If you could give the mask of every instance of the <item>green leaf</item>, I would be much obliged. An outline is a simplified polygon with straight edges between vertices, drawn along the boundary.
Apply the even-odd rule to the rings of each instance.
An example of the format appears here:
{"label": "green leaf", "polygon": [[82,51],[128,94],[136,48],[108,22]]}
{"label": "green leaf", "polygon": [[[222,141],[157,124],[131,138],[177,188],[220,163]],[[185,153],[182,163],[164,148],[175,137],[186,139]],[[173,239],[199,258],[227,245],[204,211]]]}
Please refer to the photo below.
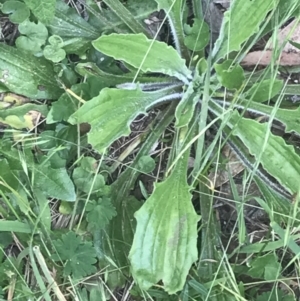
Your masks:
{"label": "green leaf", "polygon": [[255,102],[263,102],[271,99],[278,94],[279,94],[283,87],[283,81],[281,80],[268,79],[263,81],[253,84],[250,89],[245,92],[243,96],[244,97],[251,100]]}
{"label": "green leaf", "polygon": [[[24,1],[29,8],[30,8],[32,12],[38,20],[45,24],[48,24],[54,17],[56,0],[24,0]],[[59,1],[60,0],[56,1],[59,2]]]}
{"label": "green leaf", "polygon": [[187,24],[185,26],[185,31],[187,35],[186,35],[184,39],[184,43],[186,47],[193,51],[199,51],[203,49],[208,44],[210,35],[209,34],[209,27],[207,23],[206,23],[202,20],[196,18],[195,17],[194,22],[192,27]]}
{"label": "green leaf", "polygon": [[190,121],[192,118],[196,104],[199,100],[199,98],[200,94],[194,89],[194,85],[193,83],[188,86],[188,87],[178,105],[176,108],[175,116],[176,118],[176,122],[175,126],[178,128],[182,127],[187,126]]}
{"label": "green leaf", "polygon": [[0,81],[12,92],[33,98],[44,99],[55,99],[59,97],[62,92],[56,81],[56,76],[52,64],[43,58],[38,58],[25,51],[0,43],[0,50],[1,54],[0,59]]}
{"label": "green leaf", "polygon": [[[72,114],[78,109],[78,105],[79,101],[74,97],[67,92],[64,92],[57,101],[53,102],[49,113],[46,120],[48,125],[49,124],[50,124],[63,121],[67,121]],[[89,89],[89,85],[86,83],[81,83],[72,86],[71,89],[74,93],[84,99],[88,99],[90,98]]]}
{"label": "green leaf", "polygon": [[35,173],[34,182],[34,187],[38,189],[43,192],[43,194],[49,197],[56,198],[62,200],[73,202],[76,200],[76,195],[75,191],[74,186],[65,168],[53,169],[49,165],[43,164],[45,165],[36,165],[32,168]]}
{"label": "green leaf", "polygon": [[269,11],[276,8],[277,2],[278,1],[270,0],[263,1],[259,0],[246,1],[242,0],[235,0],[231,3],[229,11],[225,12],[218,40],[217,40],[213,49],[212,54],[215,62],[222,58],[227,54],[233,51],[239,51],[243,42],[244,42],[259,30],[259,26],[264,20]]}
{"label": "green leaf", "polygon": [[92,244],[92,243],[86,241],[82,241],[72,230],[66,234],[62,235],[60,240],[53,241],[57,253],[52,256],[53,260],[57,261],[61,260],[65,262],[64,267],[64,275],[67,276],[72,275],[75,279],[79,279],[95,273],[97,269],[94,265],[97,261],[95,257],[96,257],[96,253]]}
{"label": "green leaf", "polygon": [[[6,159],[0,159],[0,190],[3,192],[7,193],[12,191],[6,187],[6,185],[10,187],[15,190],[16,190],[19,184],[17,179],[14,174],[10,169],[9,165]],[[5,186],[1,184],[1,182],[6,184]]]}
{"label": "green leaf", "polygon": [[265,170],[269,173],[284,187],[292,194],[298,192],[300,187],[298,182],[294,180],[300,177],[300,158],[295,152],[293,146],[286,144],[283,138],[273,135],[270,131],[267,124],[261,124],[254,120],[241,118],[237,112],[233,112],[231,120],[236,126],[232,133],[240,138],[249,150],[249,152],[257,158],[260,158],[260,161]]}
{"label": "green leaf", "polygon": [[148,155],[143,155],[138,161],[137,165],[137,169],[142,173],[148,173],[152,172],[155,168],[155,161],[152,157]]}
{"label": "green leaf", "polygon": [[275,289],[270,290],[272,291],[266,292],[265,292],[257,296],[256,301],[276,301],[280,300],[281,301],[295,301],[295,299],[293,295],[285,295],[283,290]]}
{"label": "green leaf", "polygon": [[11,14],[9,18],[11,22],[19,24],[26,20],[30,16],[30,12],[26,5],[23,3],[19,1],[6,1],[2,6],[1,11],[5,14]]}
{"label": "green leaf", "polygon": [[99,51],[118,60],[122,60],[136,68],[140,68],[141,71],[146,72],[157,72],[176,77],[186,83],[191,79],[191,72],[185,65],[185,60],[181,59],[175,49],[162,42],[147,39],[143,34],[112,34],[110,35],[104,35],[92,42],[93,46]]}
{"label": "green leaf", "polygon": [[[274,119],[279,121],[285,125],[285,130],[286,132],[290,132],[294,131],[298,133],[300,133],[300,107],[296,108],[298,109],[282,109],[280,108],[276,109],[276,114],[274,117]],[[259,103],[255,102],[251,102],[249,105],[247,101],[241,103],[250,110],[256,113],[262,114],[271,115],[273,110],[273,107]]]}
{"label": "green leaf", "polygon": [[262,278],[268,281],[276,280],[277,279],[279,275],[281,270],[281,266],[276,255],[274,253],[270,253],[262,256],[257,257],[256,259],[251,262],[251,267],[249,270],[247,274],[250,276],[254,278]]}
{"label": "green leaf", "polygon": [[219,64],[215,64],[214,67],[216,71],[219,82],[225,87],[229,89],[239,89],[243,83],[244,79],[245,79],[244,72],[241,66],[237,64],[235,66],[233,60],[227,60]]}
{"label": "green leaf", "polygon": [[74,8],[70,8],[64,1],[57,1],[55,9],[55,15],[53,19],[48,26],[49,31],[52,35],[56,35],[61,37],[64,41],[66,45],[63,49],[68,53],[72,53],[81,54],[85,52],[90,45],[90,42],[98,37],[99,37],[100,33],[92,26],[79,15]]}
{"label": "green leaf", "polygon": [[181,0],[175,0],[177,1],[169,0],[155,0],[158,4],[158,10],[163,9],[165,12],[169,22],[171,31],[176,49],[181,57],[189,58],[189,53],[187,49],[184,45],[184,39],[185,35],[184,32],[183,25],[186,21],[185,17],[187,17],[185,13],[186,5],[185,1]]}
{"label": "green leaf", "polygon": [[21,49],[26,50],[34,54],[40,51],[41,51],[41,46],[44,45],[48,36],[48,32],[46,27],[45,26],[45,25],[40,22],[36,23],[28,21],[30,20],[26,20],[20,24],[18,28],[19,32],[23,35],[16,39],[16,44],[17,48]]}
{"label": "green leaf", "polygon": [[140,90],[123,90],[105,88],[101,90],[100,95],[87,102],[76,112],[70,117],[69,122],[72,124],[79,124],[85,122],[91,123],[91,130],[88,134],[88,141],[97,151],[102,152],[114,141],[122,136],[129,135],[130,131],[129,124],[140,114],[145,114],[147,108],[164,100],[171,99],[172,97],[172,89],[165,89],[153,92],[144,92]]}
{"label": "green leaf", "polygon": [[96,175],[90,172],[85,170],[81,167],[78,167],[74,169],[73,175],[72,177],[75,184],[76,188],[88,194],[91,190],[91,192],[96,192],[101,191],[105,185],[105,181],[103,175],[99,174]]}
{"label": "green leaf", "polygon": [[32,228],[28,224],[17,221],[0,220],[0,232],[9,231],[9,232],[24,233],[32,233]]}
{"label": "green leaf", "polygon": [[192,205],[191,200],[190,188],[187,184],[186,179],[186,172],[184,164],[178,164],[171,175],[164,182],[156,184],[153,193],[143,206],[135,214],[137,221],[137,227],[129,257],[131,264],[133,276],[142,289],[148,289],[160,280],[163,281],[165,290],[170,294],[175,293],[182,288],[186,279],[189,270],[193,262],[197,260],[197,223],[199,219]]}
{"label": "green leaf", "polygon": [[144,24],[144,22],[140,22],[139,20],[136,20],[135,16],[131,14],[131,13],[123,3],[118,0],[103,0],[103,1],[110,9],[112,11],[120,18],[133,33],[144,33],[145,35],[149,35],[149,32],[145,29]]}
{"label": "green leaf", "polygon": [[116,210],[111,203],[111,200],[108,198],[102,198],[97,201],[92,201],[87,204],[86,209],[87,213],[86,217],[89,224],[88,227],[89,231],[104,229],[112,218],[116,216],[117,214]]}
{"label": "green leaf", "polygon": [[12,128],[19,129],[28,128],[32,129],[35,125],[35,121],[32,116],[30,112],[35,111],[39,112],[44,116],[48,115],[47,114],[47,105],[25,104],[24,105],[8,108],[4,110],[0,110],[0,122],[7,125],[11,126]]}
{"label": "green leaf", "polygon": [[50,60],[55,63],[57,63],[61,61],[66,57],[66,53],[64,49],[61,48],[64,46],[63,40],[59,36],[55,35],[54,35],[48,38],[48,40],[50,45],[48,45],[44,48],[43,53],[46,59]]}

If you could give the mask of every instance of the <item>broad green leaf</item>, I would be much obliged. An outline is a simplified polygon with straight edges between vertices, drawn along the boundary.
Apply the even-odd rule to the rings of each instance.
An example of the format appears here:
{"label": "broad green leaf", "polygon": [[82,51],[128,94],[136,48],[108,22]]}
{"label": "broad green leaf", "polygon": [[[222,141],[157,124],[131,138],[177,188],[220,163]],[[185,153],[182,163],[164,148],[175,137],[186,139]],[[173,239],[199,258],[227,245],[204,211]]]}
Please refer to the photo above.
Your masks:
{"label": "broad green leaf", "polygon": [[268,79],[263,81],[255,83],[255,84],[251,86],[251,88],[244,93],[243,97],[244,97],[251,100],[255,102],[263,102],[271,99],[278,94],[279,94],[283,87],[283,81],[281,80]]}
{"label": "broad green leaf", "polygon": [[[38,20],[45,24],[47,24],[54,18],[56,0],[24,0],[24,1],[29,8],[30,8],[32,12]],[[59,1],[60,0],[56,1],[59,2]]]}
{"label": "broad green leaf", "polygon": [[[76,72],[85,77],[90,78],[97,78],[98,80],[94,80],[94,84],[98,86],[98,92],[105,87],[110,87],[120,85],[122,84],[126,86],[126,83],[130,87],[136,85],[132,83],[135,77],[136,73],[128,73],[118,74],[110,73],[106,72],[101,69],[95,64],[90,62],[88,63],[81,63],[77,64],[75,68]],[[140,83],[140,86],[148,89],[149,90],[156,90],[163,87],[163,85],[167,86],[173,84],[178,84],[178,81],[171,78],[165,78],[163,79],[159,77],[142,76],[138,76],[136,82]],[[110,68],[110,66],[107,67]]]}
{"label": "broad green leaf", "polygon": [[193,262],[197,261],[197,223],[199,219],[192,205],[190,189],[186,180],[186,166],[183,164],[178,164],[175,168],[172,173],[164,182],[156,184],[153,193],[142,207],[135,214],[137,221],[137,227],[129,257],[131,264],[133,276],[142,289],[148,289],[160,280],[163,281],[165,290],[170,294],[175,293],[182,288],[186,279],[189,270]]}
{"label": "broad green leaf", "polygon": [[0,55],[0,81],[12,92],[27,96],[28,97],[42,99],[55,99],[59,97],[62,92],[56,80],[56,75],[53,69],[53,65],[43,58],[38,58],[27,52],[9,46],[2,43],[0,46],[1,57]]}
{"label": "broad green leaf", "polygon": [[[274,117],[274,119],[279,121],[285,125],[285,130],[286,132],[290,132],[294,131],[298,133],[300,133],[300,107],[296,108],[298,109],[282,109],[280,108],[276,109],[276,114]],[[246,100],[245,102],[241,102],[248,108],[253,112],[257,113],[261,115],[263,114],[270,115],[272,114],[273,108],[270,106],[254,102],[252,102],[248,105]]]}
{"label": "broad green leaf", "polygon": [[184,39],[184,43],[186,47],[193,51],[199,51],[203,49],[207,46],[210,37],[209,32],[209,27],[207,23],[202,20],[196,18],[195,17],[194,22],[192,27],[187,24],[185,25],[185,29],[186,35]]}
{"label": "broad green leaf", "polygon": [[275,9],[278,1],[268,0],[263,1],[259,0],[246,1],[242,0],[235,0],[231,3],[229,11],[225,12],[218,40],[217,40],[213,49],[212,54],[215,62],[222,58],[227,54],[233,51],[239,51],[243,42],[244,42],[258,31],[260,25],[264,20],[270,10]]}
{"label": "broad green leaf", "polygon": [[2,5],[1,10],[4,14],[11,14],[9,18],[11,22],[16,23],[21,23],[27,19],[30,15],[30,12],[27,6],[23,3],[19,1],[7,1]]}
{"label": "broad green leaf", "polygon": [[56,35],[61,37],[65,42],[70,44],[64,48],[67,53],[71,52],[76,53],[82,49],[86,49],[91,41],[99,36],[100,32],[98,31],[86,21],[77,13],[75,9],[70,7],[62,1],[57,1],[55,9],[55,15],[53,19],[50,23],[48,27],[49,31],[52,35]]}
{"label": "broad green leaf", "polygon": [[237,64],[234,64],[233,60],[227,60],[219,64],[215,64],[214,67],[216,71],[219,82],[225,87],[229,89],[239,89],[243,83],[244,79],[245,79],[244,72],[241,66]]}
{"label": "broad green leaf", "polygon": [[118,60],[122,60],[136,68],[140,68],[141,71],[146,72],[157,72],[176,77],[186,83],[191,79],[191,72],[185,65],[185,60],[181,59],[175,49],[162,42],[147,39],[143,34],[112,34],[106,36],[104,35],[92,42],[93,46],[99,51]]}
{"label": "broad green leaf", "polygon": [[[269,173],[284,187],[292,194],[297,193],[300,189],[300,182],[297,180],[300,175],[300,158],[295,152],[293,146],[286,144],[283,138],[271,134],[267,124],[261,124],[254,120],[240,118],[239,114],[235,112],[230,120],[232,122],[236,125],[232,134],[238,136],[249,150],[249,152],[257,158],[260,158],[260,161],[265,170]],[[265,144],[266,135],[269,135],[267,142]]]}
{"label": "broad green leaf", "polygon": [[[93,13],[89,14],[89,18],[88,23],[92,25],[95,28],[99,29],[99,31],[103,33],[120,32],[128,31],[128,28],[123,22],[111,9],[103,7],[99,8],[99,6],[92,0],[87,0],[86,3],[88,6],[86,10],[93,9]],[[157,5],[154,0],[149,1],[137,0],[130,0],[126,2],[126,9],[131,12],[135,19],[143,22],[147,24],[148,19],[151,14],[157,10]]]}
{"label": "broad green leaf", "polygon": [[148,36],[150,36],[149,31],[146,30],[144,26],[144,22],[141,22],[135,18],[123,3],[118,0],[103,0],[103,1],[124,23],[133,33],[143,33]]}
{"label": "broad green leaf", "polygon": [[57,1],[55,9],[55,15],[51,22],[50,22],[48,26],[49,32],[53,35],[59,36],[64,40],[65,44],[64,50],[68,53],[77,54],[84,54],[87,49],[90,48],[90,42],[100,36],[100,31],[96,30],[96,28],[92,26],[79,15],[75,9],[70,7],[63,1]]}
{"label": "broad green leaf", "polygon": [[26,20],[20,24],[18,28],[19,32],[23,35],[19,36],[16,40],[16,46],[20,49],[26,50],[34,54],[40,51],[41,51],[41,46],[44,45],[48,36],[48,32],[46,27],[45,26],[45,25],[40,22],[36,23],[28,21],[30,20]]}
{"label": "broad green leaf", "polygon": [[25,233],[32,233],[32,228],[28,224],[17,221],[0,220],[0,232],[4,232],[10,231],[8,232]]}
{"label": "broad green leaf", "polygon": [[82,107],[69,118],[69,122],[72,124],[79,124],[87,121],[91,126],[91,130],[88,134],[88,140],[98,152],[102,152],[114,141],[122,136],[127,136],[130,132],[129,124],[140,114],[146,114],[146,109],[165,100],[172,99],[172,88],[165,89],[154,92],[144,92],[139,89],[137,90],[125,90],[104,88],[98,96],[85,103]]}
{"label": "broad green leaf", "polygon": [[33,172],[35,173],[34,180],[34,187],[38,188],[46,196],[63,200],[71,202],[75,202],[76,196],[74,186],[65,168],[55,169],[51,168],[50,166],[45,164],[44,166],[39,165],[33,166]]}
{"label": "broad green leaf", "polygon": [[[141,206],[143,203],[132,197],[128,197],[136,182],[138,177],[142,171],[138,168],[140,159],[148,154],[151,150],[153,146],[165,130],[166,127],[172,122],[176,105],[175,103],[159,113],[153,122],[153,126],[145,139],[132,163],[117,179],[112,185],[112,194],[111,199],[117,211],[117,215],[108,226],[107,231],[102,231],[101,239],[97,239],[97,244],[99,250],[99,254],[103,268],[110,264],[112,271],[109,275],[113,282],[114,287],[119,286],[124,282],[124,276],[121,274],[130,275],[128,264],[128,255],[132,243],[137,221],[134,218],[134,214]],[[128,267],[120,271],[115,269],[107,259],[110,257],[115,262],[117,266]]]}
{"label": "broad green leaf", "polygon": [[184,21],[184,6],[186,5],[185,1],[181,0],[155,0],[158,4],[158,10],[159,10],[163,9],[165,12],[167,16],[169,22],[172,35],[174,40],[175,46],[177,50],[182,57],[188,58],[189,56],[187,49],[184,46],[184,40],[185,36],[184,32],[183,25],[186,21],[185,19]]}

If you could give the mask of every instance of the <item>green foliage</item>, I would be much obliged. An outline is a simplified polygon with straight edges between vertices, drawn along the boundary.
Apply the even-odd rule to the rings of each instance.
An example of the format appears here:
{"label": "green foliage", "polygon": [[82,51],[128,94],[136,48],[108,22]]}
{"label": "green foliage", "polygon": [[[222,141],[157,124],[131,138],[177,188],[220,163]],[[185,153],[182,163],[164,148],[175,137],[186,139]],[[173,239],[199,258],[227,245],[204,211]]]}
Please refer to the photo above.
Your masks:
{"label": "green foliage", "polygon": [[53,20],[55,13],[55,5],[57,1],[55,0],[24,0],[25,3],[39,21],[44,23],[46,25],[51,21]]}
{"label": "green foliage", "polygon": [[9,18],[11,22],[16,23],[21,23],[26,20],[29,16],[30,15],[30,11],[26,5],[20,1],[6,1],[1,7],[1,11],[5,14],[10,14]]}
{"label": "green foliage", "polygon": [[93,247],[92,243],[86,241],[82,241],[80,237],[75,235],[75,233],[71,231],[66,234],[62,235],[61,239],[53,241],[57,254],[52,255],[52,259],[55,261],[63,261],[64,265],[64,275],[67,276],[72,275],[75,279],[79,279],[86,276],[90,275],[96,271],[96,267],[93,265],[97,262],[96,258],[96,253]]}
{"label": "green foliage", "polygon": [[60,36],[52,35],[54,36],[49,37],[48,41],[50,45],[45,46],[43,53],[46,59],[50,60],[55,63],[57,63],[63,60],[66,56],[66,52],[62,48],[64,45],[63,41]]}
{"label": "green foliage", "polygon": [[196,18],[192,21],[194,21],[193,26],[190,26],[186,24],[184,28],[185,30],[186,35],[184,39],[184,43],[187,48],[193,51],[198,51],[203,50],[205,46],[209,43],[209,26],[202,20]]}
{"label": "green foliage", "polygon": [[114,207],[112,205],[110,200],[106,197],[102,198],[98,199],[100,200],[94,201],[94,200],[89,202],[86,208],[87,213],[88,229],[91,231],[95,231],[103,229],[106,227],[111,219],[116,216],[116,211]]}
{"label": "green foliage", "polygon": [[48,32],[46,27],[43,23],[39,22],[37,24],[28,20],[23,21],[18,27],[19,31],[22,35],[16,39],[16,44],[17,48],[21,49],[26,50],[34,54],[40,52],[41,50],[41,46],[44,45],[48,36]]}
{"label": "green foliage", "polygon": [[[147,201],[143,207],[136,212],[137,226],[136,232],[129,256],[131,262],[133,275],[141,288],[146,290],[161,279],[163,280],[166,291],[171,294],[175,293],[184,283],[191,264],[197,259],[196,238],[198,217],[190,201],[191,199],[190,188],[186,182],[185,170],[186,166],[183,164],[178,164],[169,178],[164,182],[157,184],[152,195]],[[147,268],[151,266],[151,271]]]}
{"label": "green foliage", "polygon": [[[124,35],[118,34],[112,34],[108,36],[102,36],[92,43],[95,48],[105,54],[124,61],[134,67],[139,69],[144,72],[158,72],[177,77],[184,82],[191,78],[191,71],[185,66],[185,62],[179,57],[177,52],[172,47],[168,46],[164,43],[147,39],[143,34],[130,35],[128,34]],[[136,52],[134,56],[131,55],[134,48]]]}
{"label": "green foliage", "polygon": [[239,65],[233,66],[233,60],[227,60],[223,62],[224,63],[214,65],[218,78],[219,82],[225,87],[229,89],[239,89],[242,85],[244,81],[245,77],[244,76],[244,72],[241,66]]}
{"label": "green foliage", "polygon": [[[17,269],[13,270],[1,254],[0,289],[6,287],[22,273],[23,260],[28,257],[40,288],[50,287],[60,300],[57,288],[63,288],[67,275],[75,278],[74,291],[83,300],[103,300],[108,296],[102,285],[94,289],[82,281],[79,289],[77,281],[98,272],[98,264],[111,291],[124,285],[124,280],[133,277],[136,285],[131,292],[139,298],[148,294],[158,300],[232,300],[249,298],[255,300],[292,299],[279,289],[262,294],[251,293],[238,277],[245,273],[252,278],[275,282],[287,272],[274,250],[286,246],[297,255],[300,247],[294,242],[299,236],[287,236],[299,214],[286,200],[299,193],[300,155],[292,140],[287,141],[285,135],[272,132],[273,120],[285,126],[282,132],[300,134],[299,106],[283,107],[284,81],[278,77],[274,67],[256,74],[245,72],[240,62],[249,47],[278,24],[274,32],[299,11],[299,1],[291,1],[288,6],[284,1],[233,0],[230,9],[225,13],[218,39],[210,48],[210,29],[198,7],[203,1],[165,0],[141,1],[103,1],[99,7],[93,0],[79,1],[76,9],[61,0],[25,0],[21,1],[2,1],[1,12],[7,15],[20,34],[14,42],[0,44],[0,92],[4,93],[0,100],[0,246],[5,249],[16,240],[19,246],[25,246],[17,260],[9,258]],[[271,226],[280,239],[276,241],[237,246],[233,253],[247,253],[248,265],[230,262],[221,241],[221,233],[213,206],[213,185],[207,181],[208,173],[219,165],[220,149],[225,142],[229,145],[261,190],[262,196],[256,199],[269,216]],[[240,211],[237,218],[239,243],[246,244],[247,238],[243,213],[246,200],[233,191]],[[44,257],[54,250],[54,256],[38,262],[50,286],[44,285],[32,253],[32,243],[38,241]],[[156,17],[149,17],[156,9],[163,10],[168,20],[156,37],[152,27]],[[67,218],[69,231],[60,230],[55,218],[56,209]],[[141,131],[134,121],[148,115]],[[56,270],[55,286],[46,271]],[[254,119],[251,114],[267,117],[268,121]],[[137,199],[138,189],[145,199],[144,203]],[[146,182],[155,178],[154,189]],[[33,294],[27,286],[22,295]],[[162,159],[155,155],[162,149]],[[172,36],[166,43],[169,32]]]}
{"label": "green foliage", "polygon": [[253,260],[251,264],[251,268],[248,271],[248,275],[254,278],[262,278],[268,281],[276,280],[280,274],[281,270],[281,266],[276,255],[271,253],[272,254],[268,254],[258,257],[257,259]]}

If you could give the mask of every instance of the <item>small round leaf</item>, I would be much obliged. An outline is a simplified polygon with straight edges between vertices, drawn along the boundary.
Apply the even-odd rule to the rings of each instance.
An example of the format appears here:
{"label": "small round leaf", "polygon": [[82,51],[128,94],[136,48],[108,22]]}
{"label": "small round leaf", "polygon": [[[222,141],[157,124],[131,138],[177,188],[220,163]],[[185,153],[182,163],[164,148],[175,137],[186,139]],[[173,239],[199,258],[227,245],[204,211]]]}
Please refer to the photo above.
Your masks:
{"label": "small round leaf", "polygon": [[19,24],[26,20],[30,16],[30,12],[26,5],[23,3],[19,1],[8,1],[4,3],[1,9],[1,11],[5,14],[10,14],[9,18],[11,22]]}

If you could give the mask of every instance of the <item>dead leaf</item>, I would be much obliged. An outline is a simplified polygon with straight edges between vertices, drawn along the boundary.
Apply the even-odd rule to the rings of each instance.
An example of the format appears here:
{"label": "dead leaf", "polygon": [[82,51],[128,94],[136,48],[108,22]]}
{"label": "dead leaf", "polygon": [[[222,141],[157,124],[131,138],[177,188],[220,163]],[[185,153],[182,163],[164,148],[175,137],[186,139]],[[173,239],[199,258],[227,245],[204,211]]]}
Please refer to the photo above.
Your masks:
{"label": "dead leaf", "polygon": [[[299,21],[295,20],[284,28],[280,30],[277,37],[278,41],[277,49],[284,46],[280,57],[275,63],[284,66],[291,66],[300,65],[300,50],[287,41],[290,40],[297,43],[300,43],[300,25]],[[248,53],[242,61],[241,64],[244,66],[252,66],[256,65],[265,66],[269,65],[274,59],[273,56],[274,44],[271,38],[267,44],[266,50],[260,51],[256,51]]]}

